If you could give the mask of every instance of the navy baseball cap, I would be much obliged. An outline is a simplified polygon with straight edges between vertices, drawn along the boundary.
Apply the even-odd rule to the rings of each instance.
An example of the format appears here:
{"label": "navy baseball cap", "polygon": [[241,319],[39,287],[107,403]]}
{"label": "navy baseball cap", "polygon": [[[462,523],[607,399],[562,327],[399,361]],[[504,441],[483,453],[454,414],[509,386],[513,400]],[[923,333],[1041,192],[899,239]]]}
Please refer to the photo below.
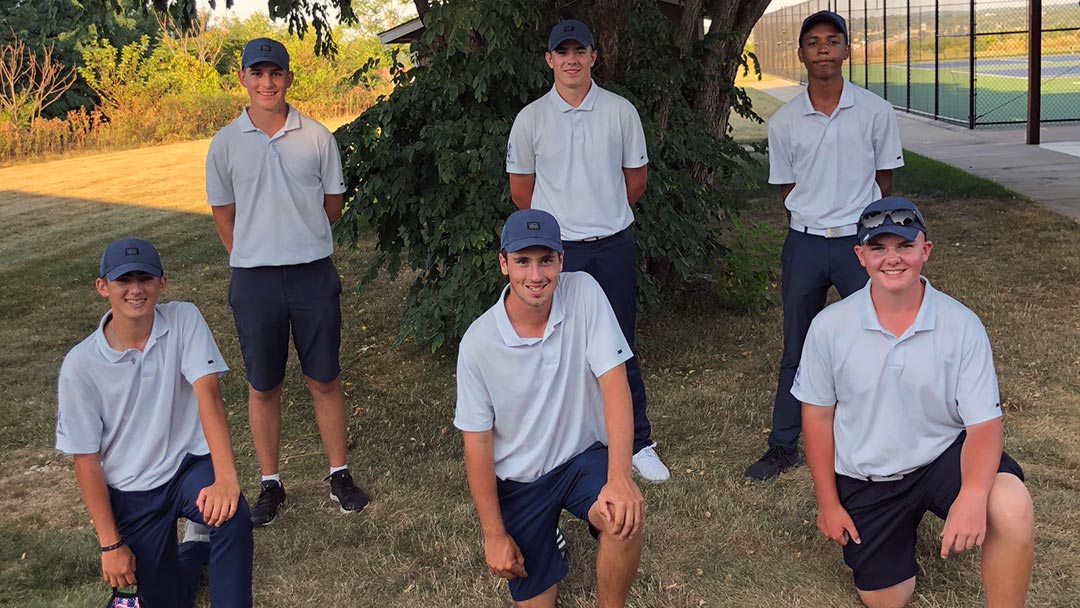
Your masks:
{"label": "navy baseball cap", "polygon": [[270,38],[256,38],[247,43],[242,55],[242,70],[262,62],[269,62],[287,71],[289,70],[289,54],[283,44]]}
{"label": "navy baseball cap", "polygon": [[516,211],[508,217],[502,231],[501,238],[501,248],[508,253],[519,251],[528,247],[541,246],[562,253],[563,249],[558,222],[550,213],[535,209],[525,209]]}
{"label": "navy baseball cap", "polygon": [[115,240],[107,246],[101,258],[99,268],[99,277],[103,277],[110,281],[115,280],[126,273],[134,271],[142,271],[157,277],[163,276],[164,272],[160,257],[155,247],[146,240],[131,237]]}
{"label": "navy baseball cap", "polygon": [[799,42],[801,45],[801,41],[806,32],[814,26],[821,23],[827,23],[835,26],[844,35],[845,41],[849,40],[848,31],[845,19],[840,15],[832,11],[822,10],[807,17],[802,23],[799,36]]}
{"label": "navy baseball cap", "polygon": [[863,246],[872,238],[881,234],[895,234],[907,240],[915,240],[921,231],[925,236],[927,232],[925,221],[920,211],[910,200],[900,197],[888,197],[873,202],[864,209],[858,222],[858,243]]}
{"label": "navy baseball cap", "polygon": [[586,47],[593,47],[593,36],[590,30],[583,22],[576,20],[564,20],[556,25],[551,31],[548,42],[548,52],[553,51],[562,43],[568,40],[574,40]]}

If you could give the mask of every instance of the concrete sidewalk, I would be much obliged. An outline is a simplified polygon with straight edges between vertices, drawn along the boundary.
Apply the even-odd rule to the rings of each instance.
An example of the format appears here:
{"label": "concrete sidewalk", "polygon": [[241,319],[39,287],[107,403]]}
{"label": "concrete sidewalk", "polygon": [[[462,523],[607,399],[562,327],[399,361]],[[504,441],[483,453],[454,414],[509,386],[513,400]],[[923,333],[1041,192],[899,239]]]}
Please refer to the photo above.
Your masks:
{"label": "concrete sidewalk", "polygon": [[[1076,220],[1080,220],[1080,125],[1045,127],[1041,130],[1042,146],[1026,145],[1024,128],[972,130],[909,114],[897,110],[898,124],[904,148],[991,180]],[[747,82],[746,86],[752,87],[783,101],[788,101],[803,92],[804,86],[774,79],[759,82]]]}

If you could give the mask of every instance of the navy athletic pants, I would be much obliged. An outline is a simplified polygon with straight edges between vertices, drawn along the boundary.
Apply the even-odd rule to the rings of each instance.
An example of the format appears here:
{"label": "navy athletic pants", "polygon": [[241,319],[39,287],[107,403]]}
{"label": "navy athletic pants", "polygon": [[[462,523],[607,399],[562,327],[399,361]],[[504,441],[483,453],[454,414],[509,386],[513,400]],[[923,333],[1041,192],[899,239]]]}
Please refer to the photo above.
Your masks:
{"label": "navy athletic pants", "polygon": [[109,488],[111,506],[120,535],[136,557],[135,575],[141,600],[150,608],[189,608],[193,605],[203,566],[209,564],[209,600],[215,608],[250,608],[252,604],[252,575],[253,541],[249,508],[241,495],[236,514],[222,526],[210,528],[210,542],[188,542],[177,545],[177,521],[181,516],[198,524],[206,524],[195,503],[199,492],[215,480],[210,455],[194,456],[188,453],[172,479],[163,486],[147,491],[122,491]]}
{"label": "navy athletic pants", "polygon": [[[637,298],[636,250],[632,230],[628,228],[609,237],[593,241],[563,241],[564,253],[563,270],[567,272],[584,271],[596,279],[610,302],[623,334],[631,350],[635,349],[636,310]],[[646,392],[636,355],[626,362],[626,370],[633,403],[634,423],[634,454],[652,444],[650,423],[646,414]]]}
{"label": "navy athletic pants", "polygon": [[827,238],[789,230],[781,253],[784,344],[772,417],[772,430],[769,437],[769,445],[791,451],[796,449],[801,428],[801,404],[790,392],[800,360],[802,348],[812,320],[824,307],[829,287],[834,285],[842,298],[864,287],[869,278],[854,253],[857,237]]}

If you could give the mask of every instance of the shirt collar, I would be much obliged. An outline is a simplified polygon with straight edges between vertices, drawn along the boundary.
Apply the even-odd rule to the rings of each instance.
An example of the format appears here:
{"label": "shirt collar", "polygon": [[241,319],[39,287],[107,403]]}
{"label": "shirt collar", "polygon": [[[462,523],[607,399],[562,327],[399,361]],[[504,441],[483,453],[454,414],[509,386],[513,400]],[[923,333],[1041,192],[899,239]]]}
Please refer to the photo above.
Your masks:
{"label": "shirt collar", "polygon": [[[111,309],[103,315],[99,322],[99,326],[95,333],[95,339],[100,353],[108,362],[115,363],[121,361],[125,355],[133,349],[122,351],[115,350],[110,345],[104,333],[105,324],[113,317]],[[167,320],[155,304],[154,321],[151,333],[143,350],[144,354],[163,336],[169,331],[170,326]]]}
{"label": "shirt collar", "polygon": [[589,111],[593,110],[599,87],[592,79],[590,82],[590,89],[580,105],[577,107],[572,106],[564,100],[553,85],[548,95],[556,110],[563,113],[569,112],[574,110]]}
{"label": "shirt collar", "polygon": [[[855,105],[855,98],[854,85],[844,78],[841,96],[836,109],[849,108]],[[812,104],[807,88],[802,93],[802,110],[804,115],[811,115],[817,113]]]}
{"label": "shirt collar", "polygon": [[[302,127],[300,114],[290,105],[288,105],[288,112],[285,126],[275,136],[285,132],[301,128]],[[252,122],[248,113],[248,108],[245,106],[237,120],[242,132],[260,131]]]}
{"label": "shirt collar", "polygon": [[547,324],[546,324],[543,338],[522,338],[513,327],[506,313],[505,300],[511,290],[508,283],[502,291],[498,301],[494,308],[497,328],[505,344],[510,347],[532,345],[547,339],[555,329],[565,318],[565,311],[561,291],[557,283],[553,298],[552,305]]}
{"label": "shirt collar", "polygon": [[[934,329],[936,325],[937,299],[937,292],[925,276],[919,276],[925,287],[925,289],[920,307],[915,319],[911,325],[900,338],[922,331],[929,331]],[[870,281],[868,280],[866,287],[859,292],[862,299],[860,307],[861,319],[863,329],[877,331],[891,335],[888,331],[884,329],[879,320],[870,294]]]}

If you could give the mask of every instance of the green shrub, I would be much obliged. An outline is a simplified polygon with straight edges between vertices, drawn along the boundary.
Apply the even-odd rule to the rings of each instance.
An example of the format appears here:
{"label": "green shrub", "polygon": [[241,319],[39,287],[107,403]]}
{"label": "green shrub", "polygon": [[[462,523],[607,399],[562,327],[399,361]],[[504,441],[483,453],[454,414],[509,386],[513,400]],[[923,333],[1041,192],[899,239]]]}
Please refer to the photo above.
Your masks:
{"label": "green shrub", "polygon": [[[425,16],[426,34],[412,49],[423,61],[415,68],[394,65],[395,90],[336,134],[343,150],[350,203],[337,232],[340,242],[355,247],[371,228],[377,237],[377,252],[365,282],[385,269],[395,275],[403,266],[415,272],[400,333],[436,348],[455,341],[494,299],[503,281],[495,263],[499,230],[512,209],[504,163],[507,135],[519,109],[551,89],[551,73],[541,53],[556,15],[543,15],[532,0],[476,0],[470,3],[434,4]],[[695,83],[702,77],[700,54],[675,48],[673,26],[660,14],[654,1],[640,0],[621,33],[626,76],[599,84],[627,98],[640,112],[649,146],[649,187],[635,208],[642,304],[651,309],[681,285],[712,274],[727,253],[718,222],[721,213],[733,210],[737,204],[728,187],[749,155],[728,138],[718,139],[704,133],[702,115],[692,106]],[[761,276],[750,266],[737,281],[745,284]],[[746,297],[759,297],[763,290],[754,285]]]}

